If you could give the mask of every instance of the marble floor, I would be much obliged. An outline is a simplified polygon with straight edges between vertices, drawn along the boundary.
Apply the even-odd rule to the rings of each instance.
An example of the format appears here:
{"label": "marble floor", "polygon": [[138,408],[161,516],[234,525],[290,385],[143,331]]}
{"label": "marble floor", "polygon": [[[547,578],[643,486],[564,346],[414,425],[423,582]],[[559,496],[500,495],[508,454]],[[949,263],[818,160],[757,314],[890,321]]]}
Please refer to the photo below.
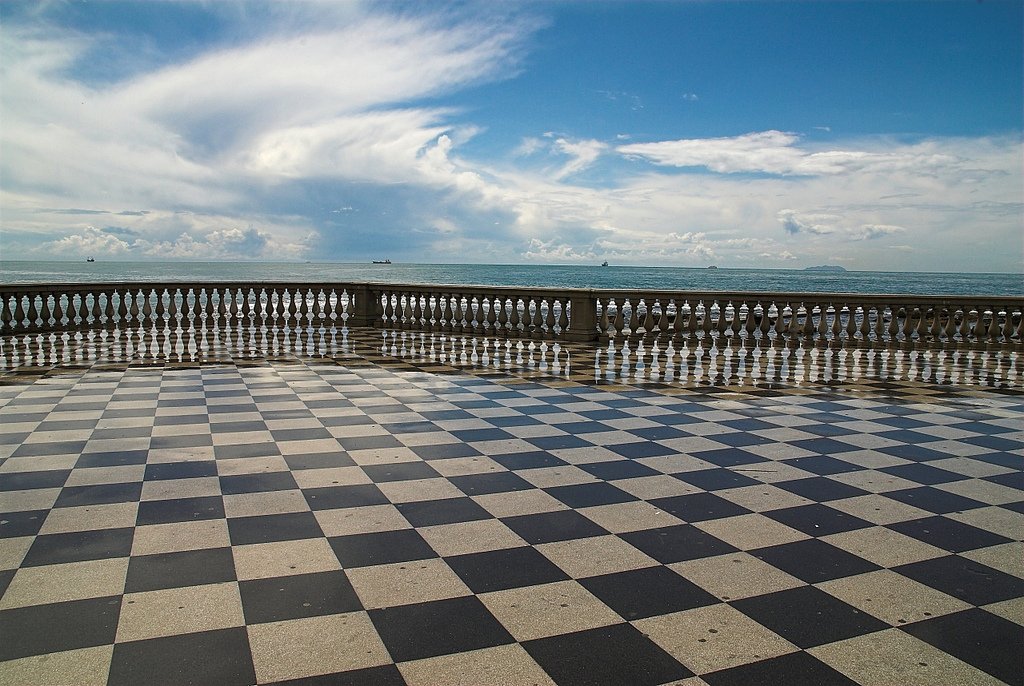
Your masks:
{"label": "marble floor", "polygon": [[809,366],[784,349],[753,366],[753,356],[717,354],[694,376],[695,347],[669,361],[635,354],[602,366],[600,348],[467,347],[408,335],[367,332],[329,350],[209,348],[209,354],[161,358],[99,342],[53,349],[31,341],[5,341],[0,393],[0,684],[404,684],[1023,684],[1019,661],[1024,632],[1024,405],[1016,354],[929,357],[927,351],[820,352]]}

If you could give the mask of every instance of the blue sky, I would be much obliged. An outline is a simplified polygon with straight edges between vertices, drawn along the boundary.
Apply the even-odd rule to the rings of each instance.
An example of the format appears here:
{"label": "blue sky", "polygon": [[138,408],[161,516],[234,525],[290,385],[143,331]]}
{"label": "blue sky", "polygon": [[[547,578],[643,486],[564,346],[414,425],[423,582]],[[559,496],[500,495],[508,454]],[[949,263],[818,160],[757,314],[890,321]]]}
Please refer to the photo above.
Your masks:
{"label": "blue sky", "polygon": [[292,3],[60,2],[0,3],[0,251],[6,259],[270,259],[361,261],[388,256],[394,261],[670,265],[798,268],[827,262],[855,269],[1024,272],[1022,149],[1024,3],[986,2],[782,2]]}

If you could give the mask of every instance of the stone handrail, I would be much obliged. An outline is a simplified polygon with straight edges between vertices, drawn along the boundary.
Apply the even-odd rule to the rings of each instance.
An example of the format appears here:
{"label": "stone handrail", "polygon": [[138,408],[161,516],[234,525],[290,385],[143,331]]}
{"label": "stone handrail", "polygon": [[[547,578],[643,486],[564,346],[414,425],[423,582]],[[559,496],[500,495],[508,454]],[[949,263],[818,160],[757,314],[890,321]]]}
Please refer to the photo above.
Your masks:
{"label": "stone handrail", "polygon": [[367,326],[391,329],[456,334],[477,334],[571,341],[709,338],[767,340],[972,342],[1018,347],[1024,338],[1021,297],[652,291],[338,282],[330,283],[237,282],[183,283],[0,284],[0,336],[96,328],[193,329],[268,327],[289,330]]}

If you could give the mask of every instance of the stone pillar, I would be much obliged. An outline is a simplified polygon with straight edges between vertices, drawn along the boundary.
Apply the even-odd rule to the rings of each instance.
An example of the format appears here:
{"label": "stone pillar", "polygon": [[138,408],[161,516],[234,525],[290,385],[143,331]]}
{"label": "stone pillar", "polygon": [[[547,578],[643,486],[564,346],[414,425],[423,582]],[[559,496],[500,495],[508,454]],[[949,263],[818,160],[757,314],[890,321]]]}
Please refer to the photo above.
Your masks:
{"label": "stone pillar", "polygon": [[356,285],[348,289],[349,299],[349,316],[346,323],[348,327],[359,326],[374,326],[376,318],[376,313],[372,293],[367,285]]}
{"label": "stone pillar", "polygon": [[593,291],[573,292],[570,298],[570,310],[571,316],[568,328],[563,335],[565,340],[577,342],[588,342],[597,340],[598,336],[596,316],[597,310],[597,299]]}

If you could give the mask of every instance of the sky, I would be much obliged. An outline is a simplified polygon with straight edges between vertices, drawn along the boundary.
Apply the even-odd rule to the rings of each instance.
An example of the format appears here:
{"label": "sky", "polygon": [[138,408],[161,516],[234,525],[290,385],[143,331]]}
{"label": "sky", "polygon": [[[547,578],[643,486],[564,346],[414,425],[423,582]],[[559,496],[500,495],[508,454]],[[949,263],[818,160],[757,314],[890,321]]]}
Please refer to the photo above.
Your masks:
{"label": "sky", "polygon": [[520,264],[611,264],[786,268],[831,264],[859,270],[1024,272],[1024,2],[1011,1],[855,2],[87,2],[0,2],[0,258],[9,259],[371,261]]}

